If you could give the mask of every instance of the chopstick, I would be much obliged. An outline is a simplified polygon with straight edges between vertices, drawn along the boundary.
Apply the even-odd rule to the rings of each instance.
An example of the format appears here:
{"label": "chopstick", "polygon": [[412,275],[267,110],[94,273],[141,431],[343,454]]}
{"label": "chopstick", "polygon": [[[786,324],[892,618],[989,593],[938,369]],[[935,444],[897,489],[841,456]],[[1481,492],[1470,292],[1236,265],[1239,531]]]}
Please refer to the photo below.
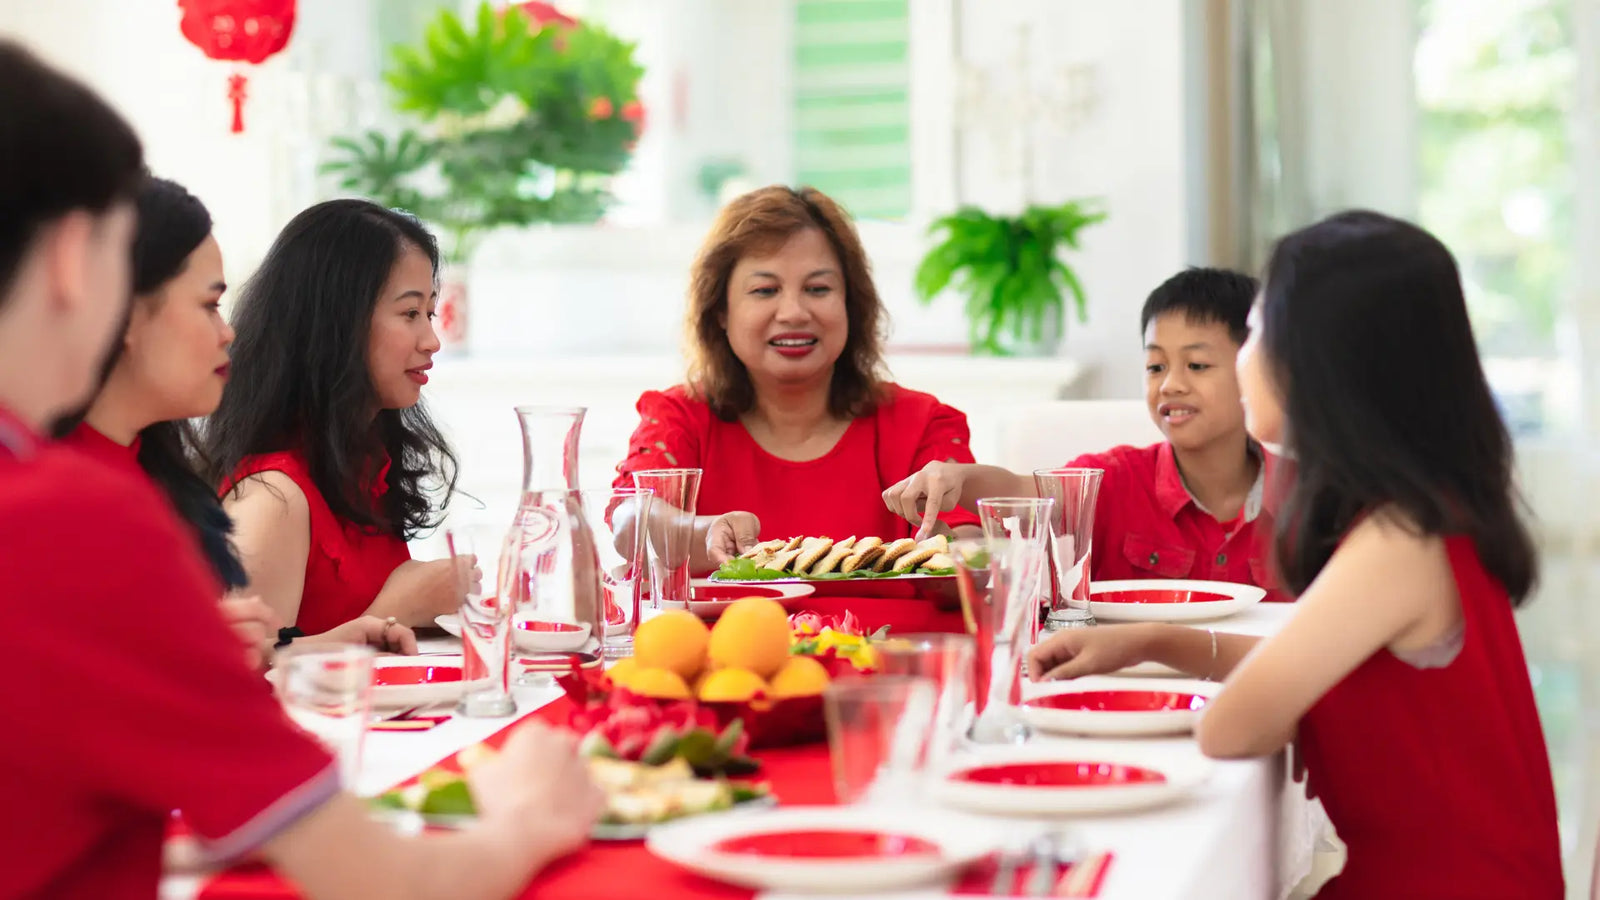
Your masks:
{"label": "chopstick", "polygon": [[1101,851],[1084,857],[1076,864],[1071,866],[1056,885],[1055,895],[1064,898],[1092,898],[1097,894],[1103,874],[1111,858],[1108,852]]}

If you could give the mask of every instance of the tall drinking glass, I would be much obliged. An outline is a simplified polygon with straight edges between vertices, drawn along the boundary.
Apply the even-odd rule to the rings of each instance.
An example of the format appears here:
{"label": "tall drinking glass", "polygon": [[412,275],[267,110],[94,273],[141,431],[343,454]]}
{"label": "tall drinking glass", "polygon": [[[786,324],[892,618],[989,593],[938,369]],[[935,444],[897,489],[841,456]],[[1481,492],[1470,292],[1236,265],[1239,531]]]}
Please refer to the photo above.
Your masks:
{"label": "tall drinking glass", "polygon": [[374,650],[364,645],[299,643],[292,645],[277,654],[273,670],[279,698],[289,718],[330,750],[338,760],[342,782],[347,789],[354,789],[360,772],[363,743],[371,708]]}
{"label": "tall drinking glass", "polygon": [[935,720],[936,688],[932,679],[884,674],[865,678],[843,678],[830,684],[823,693],[836,798],[842,804],[865,802],[896,804],[913,804],[920,792],[930,734]]}
{"label": "tall drinking glass", "polygon": [[603,650],[608,658],[627,657],[633,655],[633,637],[639,623],[643,579],[647,571],[645,525],[648,521],[653,492],[647,489],[612,489],[580,492],[584,514],[595,537],[605,608]]}
{"label": "tall drinking glass", "polygon": [[938,768],[956,748],[958,738],[966,724],[967,710],[973,699],[974,639],[970,634],[908,633],[890,636],[873,644],[881,672],[886,675],[902,675],[930,679],[937,692],[934,720],[927,756],[930,767]]}
{"label": "tall drinking glass", "polygon": [[966,736],[975,743],[1023,743],[1031,737],[1031,730],[1016,709],[1021,697],[1021,666],[1031,620],[1036,620],[1035,586],[1045,562],[1044,550],[1031,541],[1000,538],[956,541],[951,550],[957,564],[957,582],[964,618],[974,638],[973,688],[976,717]]}
{"label": "tall drinking glass", "polygon": [[653,604],[658,608],[686,607],[691,598],[690,563],[693,548],[696,505],[702,470],[697,468],[643,470],[633,473],[636,488],[652,490],[654,497],[651,506],[648,546]]}
{"label": "tall drinking glass", "polygon": [[[986,539],[1017,541],[1037,550],[1041,559],[1047,559],[1051,523],[1055,502],[1049,497],[1019,498],[996,497],[977,500],[976,504]],[[1040,567],[1036,583],[1018,585],[1020,589],[1028,594],[1034,611],[1027,623],[1026,647],[1038,641],[1044,611],[1049,602],[1048,567]]]}
{"label": "tall drinking glass", "polygon": [[[500,576],[509,568],[503,563],[512,546],[514,531],[494,527],[453,527],[446,532],[446,540],[452,559],[459,561],[456,570],[461,597],[460,612],[463,660],[463,680],[466,686],[457,708],[458,714],[468,717],[501,717],[513,714],[517,708],[509,689],[511,626],[514,603],[500,583]],[[477,570],[492,573],[487,577],[473,577],[470,558],[475,558]]]}
{"label": "tall drinking glass", "polygon": [[1093,468],[1055,468],[1034,470],[1033,477],[1039,495],[1056,501],[1050,519],[1050,557],[1055,576],[1055,590],[1051,605],[1051,622],[1056,627],[1084,627],[1096,624],[1092,612],[1091,595],[1092,544],[1097,493],[1105,470]]}

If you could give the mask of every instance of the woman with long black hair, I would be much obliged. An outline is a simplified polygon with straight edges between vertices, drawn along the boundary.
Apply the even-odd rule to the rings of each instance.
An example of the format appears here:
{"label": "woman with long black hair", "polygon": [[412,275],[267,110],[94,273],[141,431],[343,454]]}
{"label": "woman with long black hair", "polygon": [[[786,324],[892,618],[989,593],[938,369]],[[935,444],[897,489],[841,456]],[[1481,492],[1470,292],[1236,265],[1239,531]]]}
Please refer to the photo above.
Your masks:
{"label": "woman with long black hair", "polygon": [[236,301],[231,381],[206,429],[207,472],[237,525],[236,541],[254,592],[284,619],[311,634],[363,615],[394,618],[407,625],[431,624],[436,615],[455,611],[458,601],[450,561],[411,561],[406,541],[439,520],[428,492],[436,488],[447,498],[455,479],[455,457],[420,401],[438,342],[431,322],[437,302],[438,249],[432,235],[411,216],[363,200],[332,200],[306,209],[285,227]]}
{"label": "woman with long black hair", "polygon": [[[138,222],[132,253],[132,302],[121,339],[115,342],[103,368],[101,386],[88,408],[55,426],[65,442],[110,463],[135,466],[159,486],[198,539],[200,548],[225,592],[242,591],[249,582],[229,539],[232,527],[214,491],[196,469],[199,448],[192,419],[208,415],[218,407],[229,372],[229,349],[235,334],[219,313],[225,288],[222,256],[207,208],[180,184],[152,177],[144,182],[136,199]],[[257,598],[235,594],[222,600],[222,611],[244,643],[254,666],[264,665],[280,635],[276,614]],[[368,615],[301,640],[370,643],[382,650],[415,653],[415,638],[407,627]]]}
{"label": "woman with long black hair", "polygon": [[1288,235],[1274,248],[1238,365],[1249,430],[1258,440],[1284,445],[1294,459],[1276,529],[1275,562],[1300,603],[1281,633],[1262,639],[1167,625],[1110,626],[1061,633],[1032,650],[1028,663],[1034,677],[1076,677],[1152,659],[1227,684],[1206,709],[1196,731],[1202,751],[1220,758],[1264,756],[1294,741],[1314,790],[1348,849],[1348,863],[1318,898],[1561,898],[1564,890],[1549,760],[1512,611],[1533,589],[1537,565],[1532,542],[1518,515],[1510,440],[1482,371],[1455,262],[1441,242],[1416,226],[1375,213],[1349,211]]}

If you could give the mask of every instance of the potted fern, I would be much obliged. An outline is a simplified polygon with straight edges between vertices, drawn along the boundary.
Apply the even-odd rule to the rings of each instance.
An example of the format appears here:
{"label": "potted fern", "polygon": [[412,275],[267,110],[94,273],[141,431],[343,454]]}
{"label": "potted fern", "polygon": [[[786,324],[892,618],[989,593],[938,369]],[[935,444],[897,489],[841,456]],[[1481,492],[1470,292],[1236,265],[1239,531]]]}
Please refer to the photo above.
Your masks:
{"label": "potted fern", "polygon": [[925,305],[952,284],[965,298],[972,352],[999,355],[1053,355],[1065,330],[1065,296],[1070,293],[1079,322],[1087,320],[1087,298],[1075,271],[1061,258],[1064,251],[1079,249],[1079,233],[1085,228],[1101,221],[1107,216],[1090,201],[1076,200],[1053,206],[1032,205],[1017,216],[996,216],[971,206],[933,221],[928,233],[941,239],[921,260],[915,276],[915,291]]}

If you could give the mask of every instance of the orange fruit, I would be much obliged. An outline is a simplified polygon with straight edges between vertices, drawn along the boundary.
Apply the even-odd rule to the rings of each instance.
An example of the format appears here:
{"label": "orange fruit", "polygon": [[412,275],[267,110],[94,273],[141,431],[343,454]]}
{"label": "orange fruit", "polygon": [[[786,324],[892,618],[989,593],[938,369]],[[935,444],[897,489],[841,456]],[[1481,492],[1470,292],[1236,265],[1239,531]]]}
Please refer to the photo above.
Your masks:
{"label": "orange fruit", "polygon": [[770,694],[767,682],[748,670],[733,668],[722,668],[703,676],[697,688],[697,699],[709,702],[743,702],[751,700],[757,693]]}
{"label": "orange fruit", "polygon": [[687,610],[669,610],[641,623],[636,630],[634,641],[634,658],[639,668],[661,668],[674,672],[685,682],[692,680],[704,666],[709,638],[707,627],[697,616]]}
{"label": "orange fruit", "polygon": [[726,608],[711,630],[708,648],[710,660],[721,667],[745,669],[763,678],[770,678],[782,668],[788,659],[791,636],[787,615],[781,604],[768,598],[747,597],[736,600]]}
{"label": "orange fruit", "polygon": [[619,660],[606,669],[606,674],[616,687],[628,687],[630,678],[636,673],[639,667],[635,659],[630,656]]}
{"label": "orange fruit", "polygon": [[637,668],[631,676],[627,688],[635,693],[650,698],[679,700],[692,698],[688,684],[675,672],[661,668]]}
{"label": "orange fruit", "polygon": [[773,677],[770,683],[772,697],[779,698],[813,696],[822,693],[831,680],[826,668],[818,661],[812,657],[800,655],[791,657]]}

